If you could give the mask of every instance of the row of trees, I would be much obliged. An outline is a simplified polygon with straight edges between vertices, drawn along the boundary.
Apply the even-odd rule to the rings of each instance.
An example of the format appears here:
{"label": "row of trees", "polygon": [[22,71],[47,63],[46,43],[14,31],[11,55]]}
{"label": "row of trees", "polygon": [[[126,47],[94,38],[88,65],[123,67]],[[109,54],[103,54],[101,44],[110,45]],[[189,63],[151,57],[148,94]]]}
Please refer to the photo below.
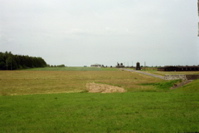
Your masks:
{"label": "row of trees", "polygon": [[25,55],[27,56],[21,55],[14,55],[10,52],[4,52],[6,53],[0,52],[0,70],[11,70],[22,69],[29,68],[42,67],[46,67],[47,65],[45,61],[40,57],[32,57]]}

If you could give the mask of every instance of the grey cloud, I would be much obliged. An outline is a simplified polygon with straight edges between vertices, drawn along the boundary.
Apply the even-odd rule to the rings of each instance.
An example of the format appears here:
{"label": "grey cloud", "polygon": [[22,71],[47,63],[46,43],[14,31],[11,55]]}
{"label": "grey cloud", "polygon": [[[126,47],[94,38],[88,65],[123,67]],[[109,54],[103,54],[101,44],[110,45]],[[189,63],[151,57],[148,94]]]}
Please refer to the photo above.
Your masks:
{"label": "grey cloud", "polygon": [[38,1],[32,0],[0,0],[0,47],[1,51],[11,51],[15,54],[25,54],[44,57],[49,64],[84,65],[88,65],[92,63],[101,63],[109,65],[113,65],[117,62],[134,62],[138,61],[142,62],[146,61],[150,65],[187,65],[198,65],[199,49],[199,40],[197,36],[197,23],[198,19],[196,6],[197,2],[196,0],[148,0],[84,0],[42,0]]}

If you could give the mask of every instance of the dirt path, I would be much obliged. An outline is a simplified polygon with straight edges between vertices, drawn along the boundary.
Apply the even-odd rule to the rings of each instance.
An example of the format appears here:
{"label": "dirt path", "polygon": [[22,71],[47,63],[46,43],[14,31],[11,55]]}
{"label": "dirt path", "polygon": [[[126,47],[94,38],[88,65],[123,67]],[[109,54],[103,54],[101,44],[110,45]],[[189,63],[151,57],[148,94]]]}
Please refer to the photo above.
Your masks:
{"label": "dirt path", "polygon": [[127,91],[123,88],[115,86],[103,84],[93,83],[87,83],[86,86],[88,90],[88,92],[93,93],[110,93],[119,92],[120,93],[125,92]]}
{"label": "dirt path", "polygon": [[[133,72],[135,72],[150,76],[158,78],[165,80],[169,80],[167,79],[163,76],[153,74],[141,71],[134,70],[128,69],[120,69],[123,70]],[[181,80],[183,81],[177,84],[173,84],[175,85],[171,88],[169,89],[175,89],[183,86],[193,81],[191,80]],[[168,79],[171,80],[173,79]]]}
{"label": "dirt path", "polygon": [[162,76],[158,75],[145,72],[141,71],[134,70],[130,69],[121,69],[127,71],[140,73],[146,75],[158,78],[165,80],[164,77],[165,76]]}

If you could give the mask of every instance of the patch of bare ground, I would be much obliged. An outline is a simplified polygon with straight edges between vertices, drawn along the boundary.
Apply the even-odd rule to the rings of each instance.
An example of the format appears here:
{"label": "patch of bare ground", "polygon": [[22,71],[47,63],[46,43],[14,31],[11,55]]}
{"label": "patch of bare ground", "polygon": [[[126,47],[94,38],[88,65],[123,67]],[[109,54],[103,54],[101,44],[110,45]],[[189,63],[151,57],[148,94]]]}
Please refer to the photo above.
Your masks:
{"label": "patch of bare ground", "polygon": [[104,84],[92,83],[87,83],[86,86],[88,90],[88,92],[93,93],[116,93],[114,92],[122,93],[127,91],[124,89],[125,88],[109,85]]}

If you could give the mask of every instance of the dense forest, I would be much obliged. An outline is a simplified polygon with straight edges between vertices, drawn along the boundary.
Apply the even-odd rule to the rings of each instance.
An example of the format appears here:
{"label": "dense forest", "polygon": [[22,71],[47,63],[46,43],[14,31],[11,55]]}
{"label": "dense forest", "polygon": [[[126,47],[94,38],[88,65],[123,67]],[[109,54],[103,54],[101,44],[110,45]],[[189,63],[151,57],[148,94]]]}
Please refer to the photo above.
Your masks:
{"label": "dense forest", "polygon": [[4,52],[6,53],[0,52],[0,70],[10,70],[23,69],[27,68],[44,67],[48,65],[46,64],[45,60],[40,57],[32,57],[25,55],[14,55],[10,52]]}

